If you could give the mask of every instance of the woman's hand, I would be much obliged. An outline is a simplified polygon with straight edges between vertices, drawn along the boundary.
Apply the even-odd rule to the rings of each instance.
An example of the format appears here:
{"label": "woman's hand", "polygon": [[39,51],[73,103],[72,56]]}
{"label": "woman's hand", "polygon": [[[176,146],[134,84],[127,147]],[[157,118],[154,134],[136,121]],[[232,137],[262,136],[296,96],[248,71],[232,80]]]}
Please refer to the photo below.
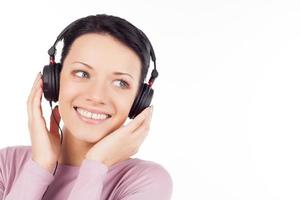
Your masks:
{"label": "woman's hand", "polygon": [[42,85],[43,87],[43,82],[41,78],[41,73],[39,73],[36,78],[27,101],[28,123],[29,130],[31,139],[32,149],[32,160],[36,162],[41,166],[46,169],[50,172],[54,169],[56,162],[58,159],[60,151],[60,138],[58,130],[58,127],[55,122],[53,117],[53,113],[54,113],[56,119],[59,124],[60,119],[60,115],[57,107],[54,108],[51,115],[50,124],[50,133],[47,128],[45,120],[43,116],[41,105],[42,96],[43,92]]}
{"label": "woman's hand", "polygon": [[109,167],[114,164],[127,159],[131,156],[137,153],[140,146],[149,132],[151,119],[152,115],[153,107],[149,107],[145,109],[127,125],[121,127],[108,135],[95,144],[87,153],[85,157],[87,159],[99,161]]}

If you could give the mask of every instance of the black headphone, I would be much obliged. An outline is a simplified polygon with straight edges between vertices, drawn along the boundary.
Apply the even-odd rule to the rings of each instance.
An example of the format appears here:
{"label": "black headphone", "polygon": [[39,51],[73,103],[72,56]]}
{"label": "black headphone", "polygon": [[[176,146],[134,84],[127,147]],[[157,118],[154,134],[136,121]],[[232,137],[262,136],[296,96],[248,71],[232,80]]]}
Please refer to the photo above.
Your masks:
{"label": "black headphone", "polygon": [[[62,67],[61,63],[55,63],[56,43],[63,39],[65,34],[79,19],[70,24],[60,33],[52,47],[48,50],[48,54],[50,57],[50,61],[49,65],[45,65],[43,69],[42,79],[43,81],[43,90],[45,99],[49,101],[52,108],[52,102],[58,102],[59,92],[60,78],[60,74]],[[158,72],[156,69],[156,59],[153,48],[149,40],[145,34],[137,28],[137,31],[141,34],[142,38],[141,38],[148,48],[150,45],[150,52],[149,52],[152,60],[154,64],[154,68],[152,71],[151,76],[148,83],[143,83],[140,87],[137,95],[132,106],[128,116],[131,119],[135,118],[137,115],[150,105],[154,92],[155,91],[151,88],[154,81],[158,76]]]}

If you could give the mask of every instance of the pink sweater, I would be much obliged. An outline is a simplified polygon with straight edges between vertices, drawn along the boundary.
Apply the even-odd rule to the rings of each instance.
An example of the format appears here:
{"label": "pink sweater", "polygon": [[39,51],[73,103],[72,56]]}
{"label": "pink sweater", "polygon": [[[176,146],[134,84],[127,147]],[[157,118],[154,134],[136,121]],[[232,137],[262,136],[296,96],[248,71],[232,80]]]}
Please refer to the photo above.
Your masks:
{"label": "pink sweater", "polygon": [[0,200],[41,200],[45,191],[49,187],[43,199],[44,200],[167,200],[171,199],[172,187],[172,180],[168,172],[160,165],[156,163],[135,158],[120,162],[108,168],[103,164],[99,162],[85,159],[80,166],[63,165],[59,164],[54,176],[31,159],[31,146],[15,146],[0,149]]}

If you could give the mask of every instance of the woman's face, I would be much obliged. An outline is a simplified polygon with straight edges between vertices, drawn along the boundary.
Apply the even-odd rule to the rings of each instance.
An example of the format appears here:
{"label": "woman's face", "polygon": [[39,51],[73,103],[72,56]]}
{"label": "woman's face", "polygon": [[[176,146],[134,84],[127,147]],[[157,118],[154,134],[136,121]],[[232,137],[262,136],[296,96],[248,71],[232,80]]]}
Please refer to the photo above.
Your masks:
{"label": "woman's face", "polygon": [[[124,124],[127,118],[131,107],[138,91],[141,66],[141,63],[138,56],[134,51],[111,36],[107,34],[88,33],[78,37],[73,43],[68,54],[65,59],[63,67],[60,76],[59,105],[59,111],[65,127],[76,138],[86,142],[95,143]],[[110,116],[105,119],[98,118],[106,117],[106,113]],[[104,112],[105,115],[96,115]],[[92,117],[97,119],[89,119]]]}

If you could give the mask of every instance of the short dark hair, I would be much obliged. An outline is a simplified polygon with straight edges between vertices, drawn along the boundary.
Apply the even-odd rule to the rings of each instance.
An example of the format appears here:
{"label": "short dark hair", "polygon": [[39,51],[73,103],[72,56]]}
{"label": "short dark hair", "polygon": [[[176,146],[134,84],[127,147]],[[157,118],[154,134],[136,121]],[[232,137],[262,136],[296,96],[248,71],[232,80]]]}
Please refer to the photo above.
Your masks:
{"label": "short dark hair", "polygon": [[147,38],[145,38],[142,31],[126,20],[119,17],[110,15],[102,14],[98,14],[96,15],[90,15],[86,17],[79,19],[65,34],[63,38],[64,44],[62,51],[60,63],[63,65],[65,59],[69,52],[71,46],[75,39],[84,34],[91,33],[101,33],[108,34],[112,36],[124,44],[131,49],[137,54],[140,59],[142,66],[139,83],[142,84],[146,78],[149,67],[150,59],[150,45]]}

